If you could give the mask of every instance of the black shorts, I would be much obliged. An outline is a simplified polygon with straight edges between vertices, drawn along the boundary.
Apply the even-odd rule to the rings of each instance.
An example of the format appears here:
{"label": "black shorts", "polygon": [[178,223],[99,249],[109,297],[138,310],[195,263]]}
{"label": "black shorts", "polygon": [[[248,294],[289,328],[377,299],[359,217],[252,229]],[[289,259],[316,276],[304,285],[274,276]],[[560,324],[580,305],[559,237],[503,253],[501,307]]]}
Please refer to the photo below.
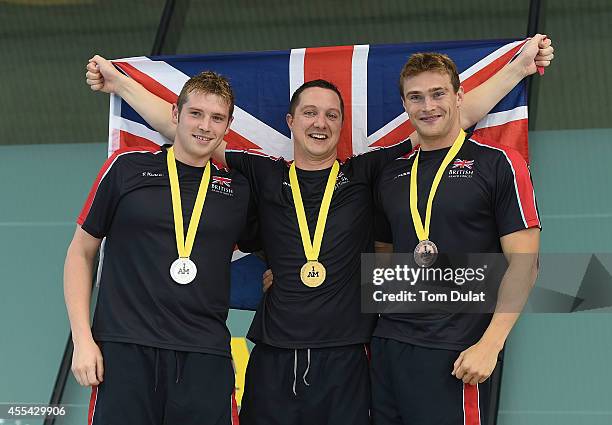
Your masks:
{"label": "black shorts", "polygon": [[370,393],[368,360],[364,345],[299,350],[275,348],[264,344],[257,344],[251,354],[246,373],[245,389],[242,400],[240,419],[242,425],[368,425],[370,421],[369,415]]}
{"label": "black shorts", "polygon": [[393,340],[374,337],[371,343],[372,416],[374,425],[486,425],[489,412],[489,404],[492,386],[490,378],[483,383],[473,386],[464,383],[452,375],[453,365],[460,352],[448,350],[427,348]]}
{"label": "black shorts", "polygon": [[234,372],[230,358],[216,355],[192,352],[184,352],[124,343],[102,342],[101,347],[104,364],[103,382],[92,390],[88,419],[88,425],[128,424],[133,425],[193,424],[228,425],[237,424],[237,417],[233,395],[234,389]]}

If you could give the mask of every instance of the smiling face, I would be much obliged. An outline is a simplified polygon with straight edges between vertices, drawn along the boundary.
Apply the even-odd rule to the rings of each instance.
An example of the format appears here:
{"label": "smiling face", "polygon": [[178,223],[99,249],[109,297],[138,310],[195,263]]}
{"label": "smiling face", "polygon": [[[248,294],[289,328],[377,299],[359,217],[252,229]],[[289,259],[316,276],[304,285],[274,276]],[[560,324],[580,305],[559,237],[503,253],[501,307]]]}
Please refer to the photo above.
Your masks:
{"label": "smiling face", "polygon": [[174,143],[176,158],[180,161],[190,165],[199,166],[205,165],[214,150],[218,147],[224,136],[228,133],[231,120],[229,103],[219,95],[195,91],[187,95],[186,100],[179,109],[178,105],[173,105],[173,122],[177,125]]}
{"label": "smiling face", "polygon": [[293,113],[286,116],[287,123],[293,134],[294,146],[294,158],[298,167],[303,168],[307,164],[320,164],[322,168],[327,168],[336,158],[338,145],[342,124],[341,102],[339,96],[332,90],[320,87],[308,87],[299,94],[299,100]]}
{"label": "smiling face", "polygon": [[463,99],[463,91],[461,87],[455,92],[449,73],[435,71],[426,71],[403,78],[402,85],[402,99],[405,110],[409,116],[412,124],[423,141],[436,141],[450,136],[454,137],[459,130],[460,124],[459,109]]}

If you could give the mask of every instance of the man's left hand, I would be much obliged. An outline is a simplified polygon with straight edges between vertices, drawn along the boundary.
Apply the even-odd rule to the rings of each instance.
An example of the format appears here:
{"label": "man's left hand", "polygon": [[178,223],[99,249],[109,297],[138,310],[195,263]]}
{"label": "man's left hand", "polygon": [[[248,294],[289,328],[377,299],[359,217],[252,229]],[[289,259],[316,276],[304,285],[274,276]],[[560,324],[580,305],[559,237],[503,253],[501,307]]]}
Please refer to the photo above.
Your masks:
{"label": "man's left hand", "polygon": [[496,365],[498,356],[500,350],[481,341],[461,352],[454,364],[453,375],[467,384],[475,385],[486,381],[492,373]]}

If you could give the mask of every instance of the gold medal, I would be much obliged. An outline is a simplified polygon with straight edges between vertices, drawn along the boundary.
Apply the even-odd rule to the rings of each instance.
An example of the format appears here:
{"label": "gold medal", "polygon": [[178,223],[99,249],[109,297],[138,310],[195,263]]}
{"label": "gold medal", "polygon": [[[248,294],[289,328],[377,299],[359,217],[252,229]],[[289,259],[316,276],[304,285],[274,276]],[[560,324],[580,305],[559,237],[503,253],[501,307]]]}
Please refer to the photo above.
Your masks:
{"label": "gold medal", "polygon": [[302,267],[300,271],[300,276],[301,280],[306,286],[311,287],[317,287],[321,285],[324,281],[326,276],[326,269],[322,264],[317,261],[307,261]]}
{"label": "gold medal", "polygon": [[313,240],[311,241],[303,203],[296,172],[295,163],[292,163],[289,172],[289,177],[297,219],[305,255],[307,260],[300,270],[300,277],[302,282],[309,287],[318,287],[325,281],[326,273],[326,269],[318,260],[326,222],[339,169],[338,161],[335,161],[330,172],[323,197],[321,203]]}
{"label": "gold medal", "polygon": [[184,236],[183,220],[182,211],[180,189],[173,147],[167,150],[167,161],[168,173],[170,184],[174,221],[176,245],[179,256],[170,266],[170,276],[177,284],[189,284],[195,279],[197,272],[197,268],[194,262],[189,258],[192,251],[203,208],[210,179],[210,160],[206,166],[200,184],[190,221],[186,238]]}
{"label": "gold medal", "polygon": [[417,245],[414,251],[414,258],[416,263],[421,267],[428,267],[434,264],[438,254],[438,250],[435,244],[429,240],[431,217],[433,202],[435,195],[445,170],[461,148],[465,139],[465,132],[461,129],[459,134],[443,160],[435,175],[429,194],[426,208],[425,221],[424,226],[418,208],[417,175],[420,149],[416,156],[411,168],[410,183],[410,210],[416,234],[420,242]]}

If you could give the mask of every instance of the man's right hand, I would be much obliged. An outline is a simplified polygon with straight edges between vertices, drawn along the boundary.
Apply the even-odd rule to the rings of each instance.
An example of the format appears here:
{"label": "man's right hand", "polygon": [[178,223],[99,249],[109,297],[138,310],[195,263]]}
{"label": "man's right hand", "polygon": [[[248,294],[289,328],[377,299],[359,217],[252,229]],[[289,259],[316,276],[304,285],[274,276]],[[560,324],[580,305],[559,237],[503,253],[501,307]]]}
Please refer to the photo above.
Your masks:
{"label": "man's right hand", "polygon": [[114,65],[108,60],[98,55],[94,55],[89,61],[86,68],[86,81],[92,91],[100,91],[106,93],[117,93],[120,85],[123,79],[127,78],[126,76],[116,69]]}
{"label": "man's right hand", "polygon": [[78,383],[83,386],[98,386],[103,380],[104,370],[102,354],[97,344],[92,340],[78,343],[74,345],[72,363],[71,369]]}

